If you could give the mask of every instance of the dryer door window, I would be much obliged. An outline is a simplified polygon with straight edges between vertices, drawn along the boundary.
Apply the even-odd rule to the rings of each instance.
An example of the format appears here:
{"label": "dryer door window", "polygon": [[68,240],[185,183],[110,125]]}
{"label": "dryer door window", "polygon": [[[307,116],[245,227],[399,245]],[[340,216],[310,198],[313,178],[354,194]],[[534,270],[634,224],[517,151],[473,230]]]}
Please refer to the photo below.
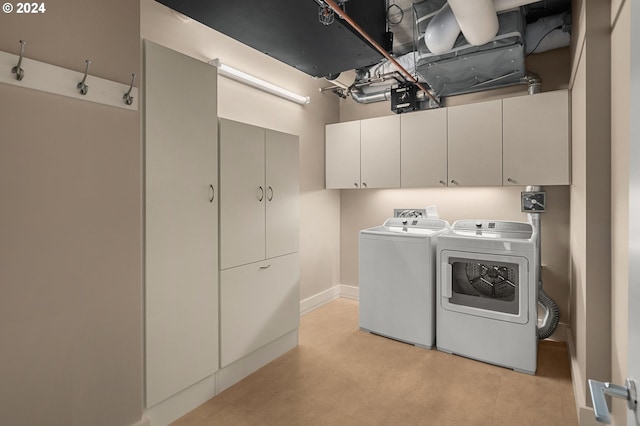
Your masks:
{"label": "dryer door window", "polygon": [[443,258],[440,266],[442,271],[440,280],[441,290],[441,303],[445,309],[512,322],[524,323],[528,321],[527,299],[528,279],[528,263],[525,258],[510,256],[500,256],[484,254],[460,253],[443,251]]}

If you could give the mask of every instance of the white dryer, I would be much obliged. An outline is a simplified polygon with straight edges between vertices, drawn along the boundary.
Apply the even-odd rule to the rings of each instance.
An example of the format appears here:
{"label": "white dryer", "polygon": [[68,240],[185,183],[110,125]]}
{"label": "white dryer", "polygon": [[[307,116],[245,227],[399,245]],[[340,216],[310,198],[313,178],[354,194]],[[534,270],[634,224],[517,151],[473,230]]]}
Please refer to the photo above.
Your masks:
{"label": "white dryer", "polygon": [[435,279],[436,275],[435,260],[436,237],[450,228],[448,222],[439,219],[417,218],[390,218],[382,226],[360,231],[359,240],[359,316],[361,329],[429,349],[434,346],[435,332]]}
{"label": "white dryer", "polygon": [[437,297],[436,318],[437,330],[437,349],[535,375],[537,360],[537,287],[535,278],[537,259],[534,228],[528,223],[503,221],[463,220],[455,222],[451,230],[438,238],[437,251]]}

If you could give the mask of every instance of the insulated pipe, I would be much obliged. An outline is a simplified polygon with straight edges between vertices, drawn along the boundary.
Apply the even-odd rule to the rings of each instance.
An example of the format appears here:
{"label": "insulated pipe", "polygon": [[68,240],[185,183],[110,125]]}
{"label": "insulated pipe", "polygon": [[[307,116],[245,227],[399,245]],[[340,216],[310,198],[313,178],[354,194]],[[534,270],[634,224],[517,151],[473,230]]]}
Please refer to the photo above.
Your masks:
{"label": "insulated pipe", "polygon": [[[487,43],[497,34],[498,28],[497,12],[500,12],[536,2],[537,0],[493,0],[493,6],[488,0],[470,2],[463,0],[449,0],[436,14],[429,23],[425,32],[425,42],[429,50],[435,54],[442,54],[452,49],[462,26],[464,26],[463,32],[468,42],[475,45],[479,45]],[[476,16],[476,10],[483,12]],[[451,11],[454,7],[456,12]]]}
{"label": "insulated pipe", "polygon": [[354,100],[359,103],[365,104],[377,102],[391,100],[391,90],[387,88],[387,90],[380,92],[368,94],[364,94],[361,90],[352,90],[351,95]]}
{"label": "insulated pipe", "polygon": [[350,17],[338,5],[334,0],[324,0],[327,5],[341,18],[345,21],[364,38],[381,54],[388,60],[395,65],[397,69],[416,85],[420,89],[427,94],[436,105],[440,106],[440,102],[436,99],[424,83],[419,82],[416,78],[403,67],[381,46],[374,40]]}
{"label": "insulated pipe", "polygon": [[429,51],[438,55],[448,52],[452,49],[460,32],[460,27],[448,3],[446,3],[433,17],[429,22],[424,35],[424,40]]}
{"label": "insulated pipe", "polygon": [[470,44],[478,46],[487,43],[495,37],[498,31],[499,25],[495,7],[492,0],[447,0],[465,38]]}

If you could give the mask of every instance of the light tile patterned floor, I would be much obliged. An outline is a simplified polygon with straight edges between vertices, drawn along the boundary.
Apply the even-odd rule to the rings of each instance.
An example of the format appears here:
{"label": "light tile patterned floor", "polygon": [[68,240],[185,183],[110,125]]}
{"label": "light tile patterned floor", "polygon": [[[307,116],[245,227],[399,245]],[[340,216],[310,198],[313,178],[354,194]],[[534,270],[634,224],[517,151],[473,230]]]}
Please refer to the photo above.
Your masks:
{"label": "light tile patterned floor", "polygon": [[532,376],[433,350],[426,350],[360,331],[358,327],[358,304],[354,300],[338,299],[304,316],[301,321],[299,346],[173,423],[180,426],[213,425],[578,425],[566,344],[544,341],[539,346],[537,375]]}

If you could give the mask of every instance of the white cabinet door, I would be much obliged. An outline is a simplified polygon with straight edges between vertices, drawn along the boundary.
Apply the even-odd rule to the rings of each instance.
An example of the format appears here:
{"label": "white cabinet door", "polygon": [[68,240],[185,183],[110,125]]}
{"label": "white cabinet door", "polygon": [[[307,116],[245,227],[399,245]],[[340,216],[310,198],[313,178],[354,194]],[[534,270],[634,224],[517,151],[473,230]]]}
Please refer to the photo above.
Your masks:
{"label": "white cabinet door", "polygon": [[326,158],[325,169],[326,188],[330,189],[351,188],[360,188],[360,121],[354,121],[327,125],[325,139]]}
{"label": "white cabinet door", "polygon": [[265,207],[267,192],[265,185],[265,130],[259,127],[224,119],[220,119],[220,196],[222,201],[220,205],[220,268],[224,269],[265,259]]}
{"label": "white cabinet door", "polygon": [[563,185],[570,184],[569,106],[569,98],[567,89],[531,95],[503,99],[503,155],[504,185]]}
{"label": "white cabinet door", "polygon": [[300,218],[299,195],[299,149],[297,136],[266,129],[266,258],[297,252],[299,248],[299,222]]}
{"label": "white cabinet door", "polygon": [[270,342],[297,328],[299,323],[299,255],[295,253],[284,256],[221,271],[221,366],[224,367],[243,357]]}
{"label": "white cabinet door", "polygon": [[502,186],[502,100],[484,102],[448,108],[448,172],[449,186]]}
{"label": "white cabinet door", "polygon": [[145,283],[146,406],[150,407],[214,373],[218,366],[218,293],[217,148],[216,69],[209,65],[145,40],[144,51],[145,71],[144,98],[145,158]]}
{"label": "white cabinet door", "polygon": [[400,188],[400,115],[393,116],[383,117],[363,120],[360,122],[361,128],[360,154],[361,158],[361,188]]}
{"label": "white cabinet door", "polygon": [[445,108],[406,113],[400,115],[401,127],[401,187],[424,187],[447,186],[447,112]]}

